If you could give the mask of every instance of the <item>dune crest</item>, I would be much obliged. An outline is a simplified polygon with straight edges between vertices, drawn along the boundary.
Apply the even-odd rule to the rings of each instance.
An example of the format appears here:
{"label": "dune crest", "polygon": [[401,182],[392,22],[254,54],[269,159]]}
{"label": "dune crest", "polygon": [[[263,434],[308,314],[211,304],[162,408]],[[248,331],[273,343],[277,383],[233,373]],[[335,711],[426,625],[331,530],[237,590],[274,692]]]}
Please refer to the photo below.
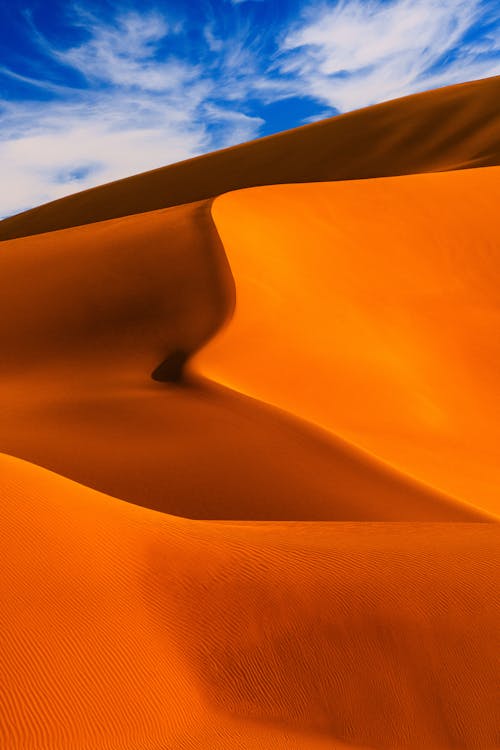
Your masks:
{"label": "dune crest", "polygon": [[207,199],[233,190],[266,184],[316,182],[442,171],[500,164],[500,116],[498,105],[500,94],[500,76],[408,96],[356,111],[121,180],[66,197],[0,221],[0,241]]}

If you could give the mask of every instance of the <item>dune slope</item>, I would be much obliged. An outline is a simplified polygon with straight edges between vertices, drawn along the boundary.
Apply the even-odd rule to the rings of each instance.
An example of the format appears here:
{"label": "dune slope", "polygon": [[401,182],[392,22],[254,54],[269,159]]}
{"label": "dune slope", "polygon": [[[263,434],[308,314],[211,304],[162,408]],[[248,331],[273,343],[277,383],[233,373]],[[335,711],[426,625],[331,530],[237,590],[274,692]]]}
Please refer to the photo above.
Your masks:
{"label": "dune slope", "polygon": [[395,748],[494,747],[495,738],[495,603],[498,599],[497,577],[499,527],[495,524],[279,524],[230,524],[184,520],[123,503],[13,458],[0,457],[1,534],[3,565],[1,623],[0,742],[10,749],[100,747],[133,750],[169,748]]}
{"label": "dune slope", "polygon": [[499,746],[498,687],[499,422],[499,281],[500,77],[402,99],[97,188],[0,222],[0,547],[0,747],[9,750],[368,750],[491,750]]}
{"label": "dune slope", "polygon": [[258,185],[365,178],[496,165],[500,164],[500,115],[498,104],[500,93],[500,76],[423,93],[384,103],[159,169],[82,192],[0,221],[0,240],[35,234],[201,200],[232,190]]}
{"label": "dune slope", "polygon": [[499,513],[500,461],[500,391],[497,373],[500,367],[499,328],[500,237],[497,211],[500,204],[500,167],[361,181],[254,188],[222,196],[214,202],[213,212],[236,282],[237,307],[234,319],[196,358],[193,367],[198,372],[239,391],[300,415],[374,454],[396,468],[450,494]]}
{"label": "dune slope", "polygon": [[[465,506],[382,465],[335,436],[196,376],[182,378],[182,358],[196,351],[227,319],[234,303],[233,281],[207,203],[162,210],[3,243],[0,259],[0,275],[11,280],[0,302],[0,345],[4,354],[0,379],[3,418],[0,424],[0,449],[50,469],[108,494],[159,510],[193,518],[281,520],[484,520],[488,516],[480,510]],[[259,365],[258,352],[252,352],[249,374]],[[236,345],[240,366],[249,354]],[[261,363],[271,377],[273,366]]]}

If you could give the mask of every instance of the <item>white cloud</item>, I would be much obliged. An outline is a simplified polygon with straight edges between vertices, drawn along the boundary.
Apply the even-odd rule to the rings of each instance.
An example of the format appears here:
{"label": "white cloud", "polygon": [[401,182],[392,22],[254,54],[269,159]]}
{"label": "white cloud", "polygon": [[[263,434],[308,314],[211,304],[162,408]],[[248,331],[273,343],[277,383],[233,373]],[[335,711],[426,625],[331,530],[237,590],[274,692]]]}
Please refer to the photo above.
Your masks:
{"label": "white cloud", "polygon": [[[0,185],[0,203],[4,216],[17,210],[60,197],[65,194],[191,156],[204,150],[208,144],[204,129],[194,126],[188,112],[177,112],[173,118],[159,106],[138,115],[142,102],[118,96],[105,102],[96,100],[84,104],[39,106],[37,110],[32,107],[14,107],[4,119],[10,130],[10,137],[0,140],[0,160],[9,179]],[[37,119],[37,126],[30,126],[29,122],[34,115]]]}
{"label": "white cloud", "polygon": [[285,35],[282,44],[281,72],[295,78],[299,89],[338,110],[345,111],[432,87],[494,74],[500,71],[500,63],[490,58],[500,47],[500,43],[492,39],[488,41],[487,57],[482,58],[476,44],[462,43],[460,57],[444,62],[438,74],[433,68],[458,47],[467,33],[482,16],[485,6],[481,0],[394,0],[387,2],[368,0],[341,0],[334,6],[322,4],[310,7],[305,17]]}
{"label": "white cloud", "polygon": [[139,14],[135,12],[119,16],[113,26],[106,26],[96,20],[91,15],[85,29],[91,36],[87,41],[78,46],[65,51],[52,50],[52,54],[60,61],[78,71],[90,81],[99,81],[128,88],[136,87],[146,91],[161,92],[187,86],[199,77],[200,73],[196,66],[186,64],[175,58],[159,63],[155,58],[158,44],[170,34],[178,32],[178,28],[169,26],[159,13]]}
{"label": "white cloud", "polygon": [[[217,106],[211,101],[217,92],[217,82],[204,74],[199,67],[171,57],[158,61],[155,56],[159,44],[165,42],[172,30],[158,14],[129,14],[118,19],[114,26],[101,25],[92,17],[85,17],[88,40],[74,48],[63,51],[51,47],[42,39],[45,52],[79,73],[91,83],[88,89],[65,89],[63,98],[40,102],[0,102],[2,129],[0,136],[0,160],[3,170],[9,177],[0,187],[0,215],[5,216],[70,193],[186,158],[254,137],[264,121],[228,107]],[[29,83],[53,92],[53,84],[44,85],[43,81],[24,79]]]}
{"label": "white cloud", "polygon": [[[202,123],[189,104],[172,109],[170,102],[153,102],[118,95],[105,100],[93,99],[84,104],[14,107],[7,117],[4,113],[4,122],[9,124],[10,134],[0,140],[0,160],[4,174],[9,177],[0,184],[1,215],[7,216],[17,211],[90,187],[188,158],[211,149],[215,144],[207,126],[215,121],[217,125],[217,146],[248,140],[256,135],[262,120],[236,112],[206,106]],[[36,125],[32,125],[32,117],[37,119]]]}

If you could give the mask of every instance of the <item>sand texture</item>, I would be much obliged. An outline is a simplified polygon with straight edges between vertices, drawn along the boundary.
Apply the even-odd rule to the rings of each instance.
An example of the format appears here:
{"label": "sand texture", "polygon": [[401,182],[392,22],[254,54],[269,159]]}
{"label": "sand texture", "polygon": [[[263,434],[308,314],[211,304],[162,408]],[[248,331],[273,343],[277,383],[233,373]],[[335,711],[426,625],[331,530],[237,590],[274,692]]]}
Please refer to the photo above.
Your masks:
{"label": "sand texture", "polygon": [[0,546],[0,747],[9,750],[328,750],[492,750],[500,746],[498,637],[500,537],[500,110],[500,77],[403,98],[87,191],[0,221]]}

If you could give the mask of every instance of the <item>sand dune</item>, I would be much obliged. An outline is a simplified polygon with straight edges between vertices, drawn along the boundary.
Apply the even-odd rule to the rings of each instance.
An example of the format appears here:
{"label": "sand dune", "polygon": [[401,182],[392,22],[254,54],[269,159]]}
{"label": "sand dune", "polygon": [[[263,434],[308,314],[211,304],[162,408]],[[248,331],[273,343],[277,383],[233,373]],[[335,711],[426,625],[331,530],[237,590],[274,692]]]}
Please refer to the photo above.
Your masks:
{"label": "sand dune", "polygon": [[500,387],[497,374],[500,367],[499,306],[500,228],[497,216],[500,203],[500,167],[362,181],[257,188],[228,194],[214,201],[213,214],[237,282],[237,312],[229,327],[196,357],[195,369],[210,378],[321,425],[408,474],[450,494],[494,512],[500,513]]}
{"label": "sand dune", "polygon": [[140,748],[308,748],[493,747],[495,742],[495,602],[499,528],[497,524],[226,524],[185,520],[123,503],[18,460],[1,457],[0,488],[4,582],[0,619],[1,703],[0,734],[2,747],[67,749],[73,747]]}
{"label": "sand dune", "polygon": [[208,202],[118,220],[3,244],[0,256],[0,276],[9,282],[2,291],[0,314],[0,340],[3,353],[0,372],[7,377],[36,376],[47,365],[56,376],[89,378],[87,371],[98,369],[102,384],[107,378],[118,384],[127,380],[130,371],[139,372],[148,382],[152,372],[162,361],[180,351],[187,356],[210,338],[232,311],[234,304],[234,290],[231,272],[212,220]]}
{"label": "sand dune", "polygon": [[493,750],[500,736],[496,698],[500,470],[498,301],[499,77],[398,100],[88,191],[0,222],[0,405],[0,539],[3,561],[0,583],[0,747],[10,750],[209,750],[269,748],[311,750]]}
{"label": "sand dune", "polygon": [[[0,344],[5,353],[0,387],[6,407],[0,429],[1,450],[36,463],[108,494],[156,509],[192,518],[271,520],[485,520],[487,514],[446,497],[377,462],[336,437],[236,393],[195,377],[181,382],[153,382],[151,375],[177,359],[176,355],[186,356],[198,349],[231,313],[234,297],[233,283],[207,204],[175,208],[3,243],[0,259],[0,274],[11,282],[0,302]],[[238,317],[228,328],[232,348],[243,370],[250,354],[249,376],[258,369],[276,383],[276,366],[290,366],[266,350],[263,360],[257,352],[238,344]],[[249,317],[259,325],[259,297],[257,293]],[[311,417],[298,401],[293,411],[299,417]],[[304,367],[299,355],[295,362],[298,373]],[[242,275],[237,284],[243,302]],[[248,347],[254,338],[249,331]]]}
{"label": "sand dune", "polygon": [[228,191],[257,185],[353,179],[500,165],[500,115],[498,107],[500,92],[500,76],[432,91],[388,102],[176,164],[79,193],[0,221],[0,240],[59,229],[206,199]]}

